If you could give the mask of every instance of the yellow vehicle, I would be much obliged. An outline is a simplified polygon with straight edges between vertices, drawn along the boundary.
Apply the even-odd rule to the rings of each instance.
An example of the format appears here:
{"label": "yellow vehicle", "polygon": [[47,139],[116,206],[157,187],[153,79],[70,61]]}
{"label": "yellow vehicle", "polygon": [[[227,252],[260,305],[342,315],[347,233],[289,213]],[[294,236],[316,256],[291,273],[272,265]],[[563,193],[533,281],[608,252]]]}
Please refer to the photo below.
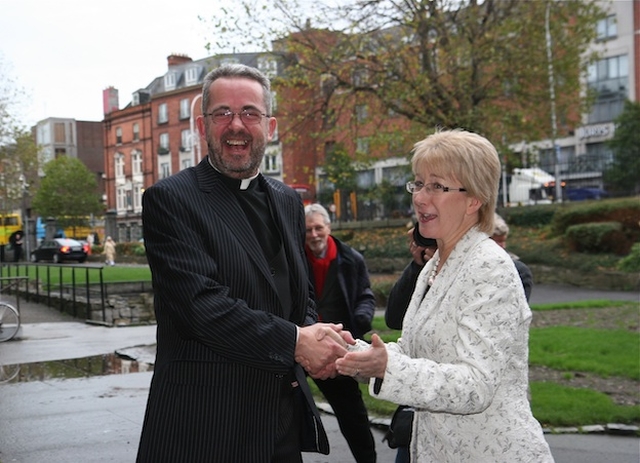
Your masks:
{"label": "yellow vehicle", "polygon": [[20,213],[9,213],[0,216],[0,245],[5,245],[9,244],[9,240],[12,234],[17,231],[22,230],[22,219]]}

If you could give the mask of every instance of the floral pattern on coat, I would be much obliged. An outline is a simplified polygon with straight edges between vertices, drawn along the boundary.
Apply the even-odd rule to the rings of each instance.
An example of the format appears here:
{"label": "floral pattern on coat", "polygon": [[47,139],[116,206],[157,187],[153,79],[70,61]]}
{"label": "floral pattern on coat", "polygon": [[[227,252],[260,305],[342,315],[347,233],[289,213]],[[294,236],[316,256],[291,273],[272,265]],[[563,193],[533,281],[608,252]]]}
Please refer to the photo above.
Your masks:
{"label": "floral pattern on coat", "polygon": [[[388,361],[384,379],[377,398],[416,407],[411,446],[412,462],[506,462],[554,462],[540,425],[533,416],[527,396],[528,384],[528,336],[531,313],[515,267],[509,255],[485,234],[473,227],[457,244],[427,293],[427,279],[438,259],[439,252],[424,267],[420,275],[403,323],[403,332],[397,343],[387,343]],[[374,380],[370,381],[372,396]]]}

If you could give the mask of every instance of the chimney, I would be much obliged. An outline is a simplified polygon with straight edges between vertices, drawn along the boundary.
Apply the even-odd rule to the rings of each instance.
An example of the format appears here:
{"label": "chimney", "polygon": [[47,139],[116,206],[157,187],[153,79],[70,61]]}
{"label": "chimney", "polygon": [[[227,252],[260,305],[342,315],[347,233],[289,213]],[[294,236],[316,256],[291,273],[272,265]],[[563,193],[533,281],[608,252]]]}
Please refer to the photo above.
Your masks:
{"label": "chimney", "polygon": [[104,115],[110,114],[111,112],[119,110],[119,101],[118,90],[111,86],[103,90],[103,109]]}
{"label": "chimney", "polygon": [[180,54],[174,54],[176,53],[172,54],[167,57],[168,63],[168,67],[170,68],[173,66],[175,66],[183,64],[190,62],[192,62],[192,60],[188,55]]}

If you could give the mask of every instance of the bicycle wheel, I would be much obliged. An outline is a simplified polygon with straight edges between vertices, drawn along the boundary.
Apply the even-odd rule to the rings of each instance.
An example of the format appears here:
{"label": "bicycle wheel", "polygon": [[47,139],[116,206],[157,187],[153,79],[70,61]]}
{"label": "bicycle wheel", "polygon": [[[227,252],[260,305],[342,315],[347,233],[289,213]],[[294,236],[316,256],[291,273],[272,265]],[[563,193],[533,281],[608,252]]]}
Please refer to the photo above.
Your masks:
{"label": "bicycle wheel", "polygon": [[20,365],[0,365],[0,384],[5,383],[11,382],[15,378],[17,377],[20,370]]}
{"label": "bicycle wheel", "polygon": [[18,312],[12,305],[5,303],[0,303],[0,342],[7,341],[13,338],[18,332],[20,325],[20,320]]}

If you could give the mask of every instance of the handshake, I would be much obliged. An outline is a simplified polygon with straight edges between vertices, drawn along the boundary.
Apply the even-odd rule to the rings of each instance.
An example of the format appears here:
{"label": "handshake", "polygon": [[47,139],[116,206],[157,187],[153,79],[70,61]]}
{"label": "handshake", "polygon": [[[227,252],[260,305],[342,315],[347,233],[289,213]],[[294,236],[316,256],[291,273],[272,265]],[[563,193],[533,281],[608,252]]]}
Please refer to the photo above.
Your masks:
{"label": "handshake", "polygon": [[316,379],[334,378],[338,373],[336,369],[336,360],[343,357],[347,354],[349,345],[355,345],[356,341],[349,331],[345,331],[342,324],[318,323],[300,328],[295,351],[295,360],[304,367],[310,376]]}

